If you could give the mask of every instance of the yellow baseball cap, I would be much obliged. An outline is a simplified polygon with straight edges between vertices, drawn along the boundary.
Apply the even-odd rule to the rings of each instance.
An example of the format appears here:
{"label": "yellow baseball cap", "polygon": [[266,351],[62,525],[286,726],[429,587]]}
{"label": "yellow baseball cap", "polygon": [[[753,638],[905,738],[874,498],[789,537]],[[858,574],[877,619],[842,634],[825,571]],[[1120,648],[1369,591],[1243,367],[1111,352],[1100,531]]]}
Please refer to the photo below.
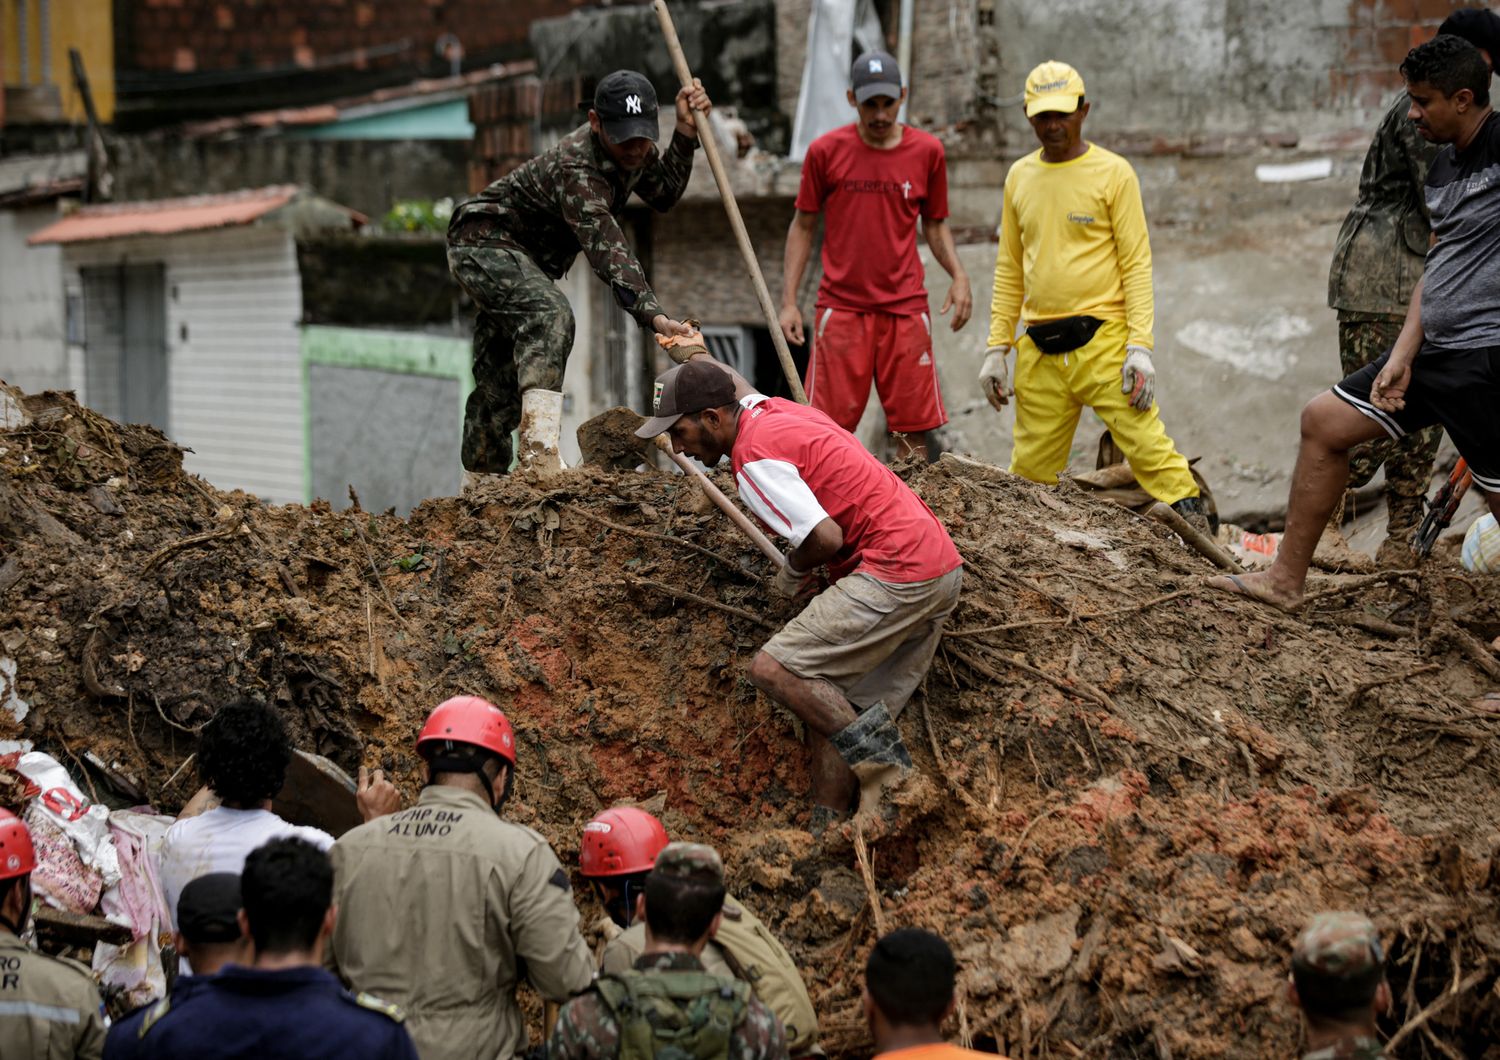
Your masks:
{"label": "yellow baseball cap", "polygon": [[1050,60],[1037,65],[1028,75],[1025,85],[1025,111],[1027,118],[1043,112],[1072,113],[1077,109],[1079,101],[1085,94],[1084,80],[1073,67],[1060,61]]}

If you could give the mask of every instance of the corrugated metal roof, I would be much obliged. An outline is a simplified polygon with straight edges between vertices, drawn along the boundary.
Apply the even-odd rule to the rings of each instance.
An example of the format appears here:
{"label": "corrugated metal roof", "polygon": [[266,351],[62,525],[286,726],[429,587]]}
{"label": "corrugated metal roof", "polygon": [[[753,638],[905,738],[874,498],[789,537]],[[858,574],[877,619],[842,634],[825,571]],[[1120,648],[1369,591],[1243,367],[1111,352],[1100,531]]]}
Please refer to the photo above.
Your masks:
{"label": "corrugated metal roof", "polygon": [[[29,245],[73,243],[142,235],[160,235],[249,224],[291,203],[302,191],[297,185],[280,185],[231,193],[146,201],[105,204],[84,207],[36,233],[27,240]],[[364,218],[352,211],[346,211],[357,224]]]}

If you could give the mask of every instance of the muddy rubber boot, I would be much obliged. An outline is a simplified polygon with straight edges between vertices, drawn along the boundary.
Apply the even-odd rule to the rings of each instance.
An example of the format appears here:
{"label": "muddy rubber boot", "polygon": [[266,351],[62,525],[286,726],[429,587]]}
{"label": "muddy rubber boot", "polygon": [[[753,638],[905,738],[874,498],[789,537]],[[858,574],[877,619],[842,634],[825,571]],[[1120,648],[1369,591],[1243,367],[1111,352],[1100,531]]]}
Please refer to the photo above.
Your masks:
{"label": "muddy rubber boot", "polygon": [[545,473],[559,472],[564,468],[559,451],[563,394],[559,391],[536,388],[523,391],[519,438],[518,461],[522,467]]}
{"label": "muddy rubber boot", "polygon": [[831,736],[829,741],[849,766],[860,785],[858,808],[854,817],[856,823],[873,823],[884,818],[887,808],[886,793],[902,781],[912,769],[912,762],[899,730],[883,702],[878,702],[859,715],[853,723]]}

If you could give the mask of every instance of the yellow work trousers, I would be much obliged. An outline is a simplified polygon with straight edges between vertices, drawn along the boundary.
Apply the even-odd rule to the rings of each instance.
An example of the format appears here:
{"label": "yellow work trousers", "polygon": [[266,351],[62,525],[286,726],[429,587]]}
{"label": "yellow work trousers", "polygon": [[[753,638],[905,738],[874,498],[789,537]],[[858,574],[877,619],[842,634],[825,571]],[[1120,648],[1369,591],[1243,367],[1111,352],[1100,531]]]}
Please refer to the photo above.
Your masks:
{"label": "yellow work trousers", "polygon": [[1167,504],[1199,494],[1187,462],[1165,430],[1155,403],[1145,412],[1129,406],[1129,395],[1121,391],[1128,331],[1124,321],[1106,321],[1085,346],[1063,354],[1043,354],[1025,334],[1018,341],[1015,380],[1016,419],[1010,472],[1039,483],[1055,485],[1067,462],[1082,407],[1091,407],[1106,424],[1145,491]]}

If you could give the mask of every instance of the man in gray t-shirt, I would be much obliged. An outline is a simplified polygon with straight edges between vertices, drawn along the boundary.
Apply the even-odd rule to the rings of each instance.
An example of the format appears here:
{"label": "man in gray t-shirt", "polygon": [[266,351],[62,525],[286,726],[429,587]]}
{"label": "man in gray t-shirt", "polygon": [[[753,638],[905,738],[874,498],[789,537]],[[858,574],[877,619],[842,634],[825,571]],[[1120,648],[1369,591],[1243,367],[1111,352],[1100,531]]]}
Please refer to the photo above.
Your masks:
{"label": "man in gray t-shirt", "polygon": [[1312,400],[1303,411],[1301,443],[1290,496],[1286,527],[1275,562],[1268,571],[1217,578],[1209,584],[1287,609],[1300,604],[1312,551],[1346,481],[1350,447],[1386,434],[1395,439],[1433,424],[1442,424],[1467,462],[1492,511],[1500,516],[1500,347],[1500,120],[1490,108],[1490,68],[1485,55],[1466,39],[1443,34],[1411,51],[1401,66],[1411,104],[1408,115],[1424,138],[1442,146],[1429,171],[1423,194],[1432,220],[1434,242],[1399,338],[1390,352]]}

